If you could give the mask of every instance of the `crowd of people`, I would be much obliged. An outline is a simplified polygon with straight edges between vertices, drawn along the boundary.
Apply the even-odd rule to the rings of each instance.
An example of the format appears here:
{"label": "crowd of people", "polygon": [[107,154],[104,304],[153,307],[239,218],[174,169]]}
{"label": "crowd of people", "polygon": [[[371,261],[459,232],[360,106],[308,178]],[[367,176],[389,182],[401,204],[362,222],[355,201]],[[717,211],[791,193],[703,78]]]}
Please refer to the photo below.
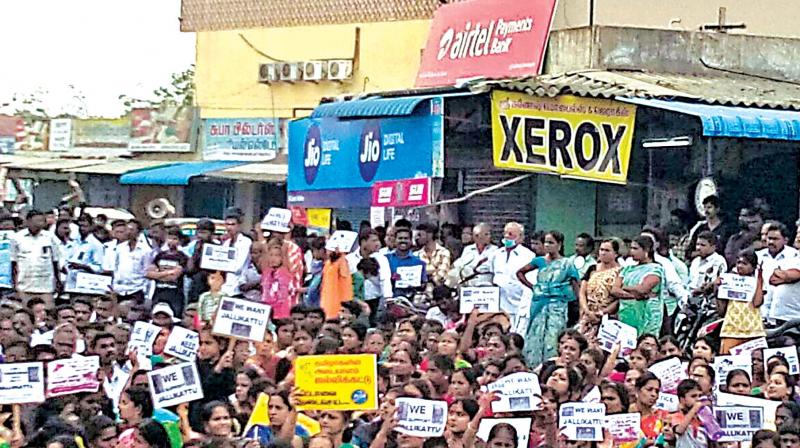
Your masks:
{"label": "crowd of people", "polygon": [[[771,220],[765,203],[742,209],[736,231],[723,221],[716,196],[704,200],[705,218],[690,228],[679,212],[665,229],[647,227],[625,239],[577,235],[572,248],[558,230],[528,232],[520,223],[506,223],[499,244],[493,244],[493,228],[485,223],[462,226],[396,221],[385,228],[361,223],[353,250],[330,250],[325,236],[310,235],[301,227],[266,219],[250,231],[242,228],[242,211],[227,209],[222,235],[211,220],[200,220],[192,237],[165,222],[154,221],[145,229],[137,220],[113,220],[77,213],[67,206],[55,214],[28,210],[23,218],[0,215],[0,229],[10,233],[10,282],[0,302],[0,346],[3,364],[98,355],[100,390],[48,398],[45,402],[2,405],[0,437],[10,447],[82,448],[203,446],[207,447],[422,448],[434,447],[471,448],[647,446],[705,447],[709,446],[800,447],[800,413],[797,356],[775,355],[764,360],[766,328],[800,317],[800,252],[789,244],[791,236],[784,224]],[[369,411],[299,410],[293,361],[304,355],[375,354],[379,407]],[[200,333],[196,362],[204,398],[165,409],[155,408],[146,370],[183,362],[164,353],[165,341],[177,326]],[[559,425],[559,407],[576,402],[604,404],[606,415],[638,414],[641,424],[635,441],[619,442],[606,427],[601,441],[570,440]],[[270,329],[262,342],[221,337],[211,332],[216,312],[226,296],[271,305]],[[747,441],[719,441],[719,422],[711,411],[722,393],[776,405],[762,407],[764,426]],[[438,437],[418,437],[399,430],[395,401],[402,396],[447,402],[446,430]],[[538,375],[540,405],[534,410],[494,413],[491,404],[499,398],[490,385],[505,376],[525,372]],[[713,305],[722,323],[685,344],[674,338],[676,314],[694,300]],[[127,350],[133,324],[145,320],[161,328],[145,367],[135,350]],[[458,292],[465,288],[497,288],[496,310],[461,312]],[[236,268],[224,272],[201,267],[206,244],[234,248]],[[717,298],[730,273],[755,279],[752,297],[742,301]],[[603,325],[613,320],[636,330],[635,346],[625,348],[621,339],[605,345]],[[752,365],[718,376],[718,357],[736,353],[738,346],[747,346]],[[675,359],[683,363],[677,384],[669,387],[650,367]],[[81,290],[83,274],[109,278],[107,291],[91,295]],[[262,397],[267,398],[269,422],[247,432],[250,416]],[[501,421],[478,437],[485,423],[514,416],[531,418],[527,433]],[[800,342],[786,334],[769,340],[770,347],[791,347]],[[349,222],[338,222],[337,230],[353,230]]]}

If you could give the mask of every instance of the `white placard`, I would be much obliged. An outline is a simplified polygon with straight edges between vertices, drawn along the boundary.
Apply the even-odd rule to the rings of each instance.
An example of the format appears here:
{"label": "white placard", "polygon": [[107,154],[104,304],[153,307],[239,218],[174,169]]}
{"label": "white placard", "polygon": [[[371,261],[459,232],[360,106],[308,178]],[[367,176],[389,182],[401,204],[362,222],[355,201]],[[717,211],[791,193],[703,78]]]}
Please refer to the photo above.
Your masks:
{"label": "white placard", "polygon": [[600,403],[602,398],[600,390],[598,386],[594,386],[581,400],[581,402],[588,403]]}
{"label": "white placard", "polygon": [[70,150],[72,145],[71,133],[72,125],[72,119],[52,119],[50,122],[48,147],[51,152],[66,152]]}
{"label": "white placard", "polygon": [[66,359],[54,360],[47,363],[47,381],[46,394],[48,398],[82,392],[96,392],[99,390],[100,382],[97,375],[100,367],[99,356],[89,356],[87,357],[75,357]]}
{"label": "white placard", "polygon": [[398,423],[394,431],[417,437],[440,437],[444,432],[448,415],[448,402],[401,397],[396,399],[397,413]]}
{"label": "white placard", "polygon": [[139,357],[148,357],[153,354],[152,350],[153,344],[161,330],[160,327],[144,321],[137,321],[134,326],[131,332],[126,353],[130,353],[135,348]]}
{"label": "white placard", "polygon": [[727,376],[730,371],[739,369],[744,370],[747,372],[749,378],[752,378],[752,359],[749,353],[748,354],[738,355],[729,355],[715,356],[713,366],[716,376],[715,387],[726,385]]}
{"label": "white placard", "polygon": [[263,342],[269,321],[271,309],[269,305],[244,300],[225,297],[221,300],[215,316],[212,332],[217,335],[227,336],[257,342]]}
{"label": "white placard", "polygon": [[186,361],[195,361],[199,345],[199,334],[195,332],[179,326],[175,326],[170,333],[165,346],[164,353],[168,355],[176,357]]}
{"label": "white placard", "polygon": [[262,221],[261,225],[262,229],[274,232],[279,232],[283,233],[288,231],[292,216],[292,214],[290,210],[282,208],[272,207]]}
{"label": "white placard", "polygon": [[604,314],[598,332],[598,341],[601,348],[605,351],[610,353],[613,349],[614,345],[620,343],[620,355],[626,356],[637,347],[637,329],[618,320],[610,319]]}
{"label": "white placard", "polygon": [[149,385],[155,408],[161,409],[180,404],[196,400],[200,400],[204,397],[200,379],[197,371],[196,364],[187,362],[163,368],[153,371],[147,373]]}
{"label": "white placard", "polygon": [[210,244],[204,244],[202,249],[203,251],[200,266],[203,270],[230,272],[237,272],[240,268],[237,258],[238,253],[236,248],[232,246],[226,246]]}
{"label": "white placard", "polygon": [[787,346],[789,347],[775,348],[768,348],[763,350],[764,370],[766,373],[768,360],[775,355],[781,355],[788,361],[790,368],[790,374],[793,375],[800,373],[800,364],[798,361],[798,352],[796,346]]}
{"label": "white placard", "polygon": [[635,442],[639,440],[639,434],[641,430],[641,415],[638,413],[625,413],[623,414],[606,415],[605,421],[606,423],[605,427],[611,435],[615,443]]}
{"label": "white placard", "polygon": [[718,291],[718,298],[728,300],[750,302],[755,295],[757,283],[757,277],[751,276],[742,276],[731,273],[727,273],[720,276],[721,282]]}
{"label": "white placard", "polygon": [[587,441],[603,441],[603,429],[605,422],[605,405],[601,404],[583,403],[573,403],[562,404],[559,409],[559,428],[562,434],[566,436],[568,440]]}
{"label": "white placard", "polygon": [[326,241],[326,250],[334,252],[338,252],[347,254],[351,252],[358,238],[358,232],[339,230],[334,232],[332,236]]}
{"label": "white placard", "polygon": [[753,339],[742,344],[736,346],[730,349],[731,354],[736,355],[746,354],[750,354],[754,351],[758,349],[762,349],[769,348],[765,337],[761,337],[759,338]]}
{"label": "white placard", "polygon": [[422,282],[422,275],[423,265],[419,265],[415,266],[403,266],[397,267],[396,273],[399,278],[395,283],[395,288],[402,289],[420,287]]}
{"label": "white placard", "polygon": [[99,295],[103,295],[108,294],[111,290],[112,276],[96,274],[83,271],[71,271],[69,275],[72,279],[68,278],[66,292],[71,293]]}
{"label": "white placard", "polygon": [[526,411],[539,410],[541,403],[541,391],[538,377],[535,373],[518,372],[500,378],[496,381],[488,385],[488,390],[498,392],[499,400],[495,401],[491,403],[493,413]]}
{"label": "white placard", "polygon": [[28,363],[20,363],[0,364],[0,404],[13,404],[36,403],[45,402],[44,366],[42,362],[30,362]]}
{"label": "white placard", "polygon": [[487,442],[492,429],[497,425],[502,424],[510,425],[516,431],[517,447],[515,448],[528,448],[529,444],[531,426],[532,422],[532,418],[483,418],[480,423],[479,428],[477,433],[477,437],[485,442]]}
{"label": "white placard", "polygon": [[500,288],[495,286],[480,286],[474,287],[462,286],[459,291],[459,312],[462,314],[468,314],[472,312],[475,307],[479,312],[488,313],[496,313],[500,311],[499,307],[500,295]]}
{"label": "white placard", "polygon": [[659,394],[659,398],[654,406],[654,409],[667,411],[671,413],[679,411],[679,399],[677,395],[662,392]]}
{"label": "white placard", "polygon": [[750,442],[754,433],[762,428],[764,423],[764,410],[760,407],[730,406],[718,406],[713,408],[718,423],[723,432],[723,436],[716,442]]}
{"label": "white placard", "polygon": [[386,225],[385,215],[386,207],[376,207],[372,206],[374,207],[370,207],[370,224],[373,229],[377,227],[382,227]]}
{"label": "white placard", "polygon": [[658,362],[650,366],[648,370],[658,377],[661,381],[661,391],[664,392],[672,393],[676,391],[679,383],[688,377],[679,358],[675,357],[671,357],[671,358]]}
{"label": "white placard", "polygon": [[739,406],[763,409],[763,429],[776,430],[775,418],[776,410],[782,401],[773,401],[760,398],[723,393],[715,393],[716,403],[716,407],[729,406]]}

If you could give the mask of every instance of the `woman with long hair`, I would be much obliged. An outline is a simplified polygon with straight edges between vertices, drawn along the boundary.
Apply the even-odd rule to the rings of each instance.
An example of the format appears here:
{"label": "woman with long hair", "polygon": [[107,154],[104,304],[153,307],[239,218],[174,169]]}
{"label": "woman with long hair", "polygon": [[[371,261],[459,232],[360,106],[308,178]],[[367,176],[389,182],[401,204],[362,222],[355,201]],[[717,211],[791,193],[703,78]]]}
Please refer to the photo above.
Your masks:
{"label": "woman with long hair", "polygon": [[611,291],[611,296],[619,300],[619,306],[617,314],[620,321],[637,329],[638,335],[647,334],[660,335],[664,315],[663,296],[665,289],[665,274],[662,266],[654,261],[654,241],[648,236],[639,236],[632,241],[630,248],[630,254],[636,264],[622,269]]}
{"label": "woman with long hair", "polygon": [[617,300],[610,294],[621,268],[617,260],[619,253],[619,242],[615,239],[606,239],[600,245],[598,251],[598,263],[590,267],[582,280],[579,294],[580,310],[580,331],[591,343],[595,342],[601,321],[604,315],[615,315],[618,306]]}

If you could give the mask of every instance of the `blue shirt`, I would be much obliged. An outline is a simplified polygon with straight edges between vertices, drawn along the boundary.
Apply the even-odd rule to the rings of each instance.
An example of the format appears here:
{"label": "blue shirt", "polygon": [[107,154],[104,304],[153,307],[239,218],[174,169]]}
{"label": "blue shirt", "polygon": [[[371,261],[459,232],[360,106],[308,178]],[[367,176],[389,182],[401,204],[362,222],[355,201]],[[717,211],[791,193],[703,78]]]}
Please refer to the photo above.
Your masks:
{"label": "blue shirt", "polygon": [[392,284],[395,296],[406,296],[412,294],[415,288],[401,288],[398,290],[395,286],[396,281],[395,276],[399,267],[407,267],[422,266],[421,281],[423,285],[427,282],[426,263],[410,252],[405,257],[401,257],[396,251],[386,255],[390,268],[392,276]]}
{"label": "blue shirt", "polygon": [[98,273],[102,272],[102,267],[104,256],[104,246],[94,236],[90,234],[83,240],[79,238],[71,240],[66,244],[66,264],[75,263],[87,265],[93,273]]}

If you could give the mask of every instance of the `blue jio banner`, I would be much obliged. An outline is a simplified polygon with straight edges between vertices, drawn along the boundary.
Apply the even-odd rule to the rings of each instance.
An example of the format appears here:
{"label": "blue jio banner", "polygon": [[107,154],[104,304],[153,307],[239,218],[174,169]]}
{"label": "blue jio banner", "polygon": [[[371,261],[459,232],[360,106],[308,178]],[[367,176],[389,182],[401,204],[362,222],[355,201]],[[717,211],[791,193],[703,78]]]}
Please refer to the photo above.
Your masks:
{"label": "blue jio banner", "polygon": [[301,202],[292,200],[292,193],[318,190],[369,189],[374,182],[407,179],[419,177],[441,177],[443,170],[443,120],[441,115],[427,115],[387,118],[346,120],[334,118],[308,118],[289,122],[289,161],[288,190],[290,194],[290,202]]}

